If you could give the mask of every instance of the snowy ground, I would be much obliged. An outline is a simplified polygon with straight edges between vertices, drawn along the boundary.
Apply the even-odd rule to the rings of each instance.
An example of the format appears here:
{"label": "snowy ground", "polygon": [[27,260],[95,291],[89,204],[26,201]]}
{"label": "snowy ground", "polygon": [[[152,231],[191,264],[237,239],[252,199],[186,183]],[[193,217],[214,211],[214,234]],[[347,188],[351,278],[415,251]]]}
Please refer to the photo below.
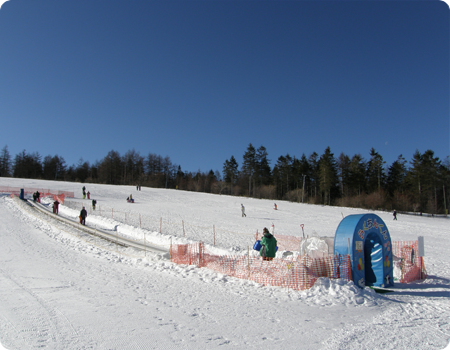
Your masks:
{"label": "snowy ground", "polygon": [[[425,282],[406,285],[396,284],[395,293],[377,294],[370,289],[361,290],[340,280],[320,279],[311,290],[300,292],[274,287],[265,287],[252,282],[232,278],[206,269],[172,264],[165,255],[142,254],[89,237],[77,230],[28,209],[5,196],[0,197],[0,342],[5,349],[204,349],[217,348],[256,349],[445,349],[450,340],[450,259],[448,252],[450,237],[450,219],[398,215],[398,221],[392,221],[392,213],[376,212],[387,224],[393,241],[415,240],[419,235],[425,237],[425,265],[429,276]],[[112,208],[118,212],[139,213],[144,217],[162,217],[164,221],[181,222],[196,227],[195,231],[215,252],[244,254],[253,243],[255,231],[275,224],[275,234],[301,235],[300,224],[304,224],[306,235],[333,236],[342,216],[366,211],[354,209],[305,205],[279,201],[277,211],[273,210],[274,201],[249,199],[170,190],[142,188],[140,192],[131,186],[85,185],[100,206]],[[7,186],[75,191],[75,201],[91,204],[81,199],[81,184],[33,180],[0,178],[0,186]],[[139,239],[143,234],[143,230],[106,218],[88,215],[87,223]],[[170,236],[155,232],[147,235],[158,244],[168,244]],[[60,210],[61,215],[76,217],[79,212],[62,206]],[[214,226],[217,232],[216,246],[212,247],[211,230],[199,229]],[[240,203],[245,204],[247,217],[241,218]],[[124,201],[131,193],[135,199],[134,205]],[[174,242],[188,239],[171,235]]]}

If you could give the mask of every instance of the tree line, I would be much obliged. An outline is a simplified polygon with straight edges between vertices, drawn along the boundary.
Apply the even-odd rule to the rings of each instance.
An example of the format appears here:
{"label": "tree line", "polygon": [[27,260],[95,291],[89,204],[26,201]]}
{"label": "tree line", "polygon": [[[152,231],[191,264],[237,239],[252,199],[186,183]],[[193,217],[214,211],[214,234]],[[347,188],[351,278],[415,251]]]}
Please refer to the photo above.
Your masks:
{"label": "tree line", "polygon": [[183,172],[180,165],[173,164],[168,156],[164,157],[151,153],[144,157],[133,149],[122,155],[112,149],[102,160],[91,163],[81,160],[75,165],[68,166],[63,157],[49,155],[43,158],[37,153],[28,153],[24,150],[12,159],[6,145],[0,153],[0,176],[5,177],[27,178],[122,185],[138,185],[159,188],[168,188],[192,191],[307,203],[376,209],[422,212],[437,214],[446,213],[448,209],[450,180],[450,161],[449,157],[442,161],[430,149],[421,154],[417,149],[409,163],[401,154],[391,165],[387,165],[383,158],[374,148],[370,149],[367,161],[360,153],[350,156],[343,153],[336,157],[328,146],[320,157],[315,151],[307,157],[304,153],[298,158],[289,155],[279,156],[273,167],[264,146],[256,148],[250,143],[243,155],[241,165],[233,155],[224,162],[222,172],[210,170],[209,172]]}

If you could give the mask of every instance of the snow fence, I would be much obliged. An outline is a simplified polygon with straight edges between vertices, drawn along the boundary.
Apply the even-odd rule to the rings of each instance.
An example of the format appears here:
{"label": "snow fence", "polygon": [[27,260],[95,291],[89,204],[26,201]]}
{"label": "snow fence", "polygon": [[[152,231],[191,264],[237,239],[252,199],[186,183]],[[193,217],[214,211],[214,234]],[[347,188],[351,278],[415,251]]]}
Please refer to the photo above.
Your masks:
{"label": "snow fence", "polygon": [[348,281],[351,280],[351,271],[350,258],[348,255],[330,256],[318,258],[312,258],[307,255],[299,256],[295,258],[291,257],[274,259],[270,261],[263,261],[260,257],[228,255],[217,255],[209,253],[205,249],[204,243],[191,244],[172,245],[170,249],[171,261],[178,264],[195,265],[198,267],[205,267],[220,273],[237,278],[249,280],[265,285],[277,286],[295,290],[305,290],[311,288],[320,277],[324,277],[336,279],[341,278]]}
{"label": "snow fence", "polygon": [[38,191],[40,194],[40,198],[47,197],[51,197],[55,200],[57,200],[62,204],[64,204],[65,198],[74,198],[74,193],[69,191],[60,191],[41,188],[24,188],[18,187],[0,186],[0,193],[7,193],[19,197],[22,189],[24,190],[24,195],[31,195]]}
{"label": "snow fence", "polygon": [[409,283],[414,281],[426,279],[427,273],[425,268],[423,256],[420,256],[419,251],[419,241],[402,241],[392,242],[394,272],[394,276],[398,276],[397,279],[400,283]]}
{"label": "snow fence", "polygon": [[[297,283],[303,289],[309,289],[318,277],[342,278],[351,279],[344,276],[351,276],[351,272],[346,273],[343,267],[339,267],[342,271],[335,273],[336,266],[342,266],[340,262],[335,263],[333,253],[333,237],[301,237],[276,234],[279,251],[299,252],[303,259],[297,258],[294,263],[290,258],[277,259],[262,263],[259,258],[232,256],[224,256],[216,257],[203,251],[195,253],[196,246],[186,245],[172,245],[173,261],[180,264],[189,264],[203,267],[205,260],[201,258],[201,263],[195,262],[206,253],[208,266],[216,271],[236,277],[249,279],[248,276],[253,276],[251,279],[256,281],[254,276],[263,276],[267,270],[276,268],[280,272],[267,272],[271,276],[275,273],[280,275],[274,285],[288,285]],[[90,215],[97,215],[113,219],[118,222],[148,230],[178,237],[182,237],[215,245],[224,242],[228,242],[230,234],[242,237],[242,243],[251,247],[261,234],[257,230],[256,234],[252,233],[235,232],[219,228],[214,225],[209,227],[193,225],[182,220],[178,221],[138,213],[122,212],[111,207],[97,205],[96,210],[87,205],[86,208]],[[418,241],[392,242],[394,273],[395,280],[404,283],[425,279],[427,275],[422,257],[418,255]],[[288,284],[287,280],[291,281],[291,275],[297,273],[297,270],[288,272],[292,266],[299,264],[298,260],[303,262],[302,272],[304,276],[302,280],[294,280]],[[65,205],[73,209],[80,210],[85,203],[66,200]],[[271,281],[273,277],[259,277],[260,284],[271,284],[263,281]],[[235,266],[243,266],[247,266],[246,272],[236,270]],[[323,269],[334,273],[324,273]]]}
{"label": "snow fence", "polygon": [[[97,204],[95,210],[89,205],[83,202],[67,201],[63,204],[72,209],[79,211],[84,205],[89,215],[96,215],[113,219],[124,224],[147,230],[177,237],[181,237],[197,241],[201,241],[213,245],[228,244],[230,235],[238,237],[242,245],[251,247],[261,234],[257,230],[256,233],[248,232],[237,232],[222,228],[215,225],[209,226],[204,226],[194,225],[186,221],[149,215],[145,215],[135,212],[128,212],[120,211],[112,207]],[[301,243],[307,238],[286,235],[276,234],[278,246],[280,251],[299,251]]]}

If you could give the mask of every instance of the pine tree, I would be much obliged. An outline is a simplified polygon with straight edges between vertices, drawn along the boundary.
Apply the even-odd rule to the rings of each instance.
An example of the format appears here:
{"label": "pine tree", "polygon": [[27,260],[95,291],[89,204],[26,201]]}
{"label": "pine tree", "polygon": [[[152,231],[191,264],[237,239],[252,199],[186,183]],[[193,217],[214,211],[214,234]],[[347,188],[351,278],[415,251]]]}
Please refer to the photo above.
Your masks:
{"label": "pine tree", "polygon": [[348,196],[349,194],[349,190],[350,166],[350,160],[349,156],[348,156],[343,153],[342,152],[337,160],[337,165],[340,189],[341,196]]}
{"label": "pine tree", "polygon": [[319,188],[319,166],[318,155],[315,151],[309,156],[308,161],[310,169],[310,176],[311,188],[310,186],[311,193],[311,197],[317,198],[317,192]]}
{"label": "pine tree", "polygon": [[336,164],[333,153],[331,153],[330,147],[327,147],[324,153],[319,160],[319,184],[321,192],[323,196],[323,203],[330,205],[333,199],[337,197],[339,192],[338,183],[337,169]]}
{"label": "pine tree", "polygon": [[107,155],[100,163],[98,169],[99,179],[100,183],[113,184],[120,184],[121,180],[121,176],[123,167],[123,163],[120,155],[118,151],[111,150]]}
{"label": "pine tree", "polygon": [[257,170],[256,150],[255,149],[251,143],[250,143],[243,157],[243,161],[241,169],[241,175],[243,178],[243,180],[247,182],[249,187],[249,191],[248,193],[250,197],[251,195],[252,179],[254,183],[255,181],[255,174]]}
{"label": "pine tree", "polygon": [[264,185],[268,185],[272,183],[272,174],[270,166],[270,161],[268,158],[268,154],[266,149],[264,146],[260,146],[256,153],[256,177],[260,186]]}
{"label": "pine tree", "polygon": [[398,192],[403,193],[405,189],[405,182],[407,171],[406,165],[406,161],[401,154],[397,159],[397,160],[393,162],[391,166],[389,167],[386,181],[387,183],[387,189],[390,196],[394,195],[395,191],[400,191]]}
{"label": "pine tree", "polygon": [[365,192],[366,184],[365,174],[366,172],[366,163],[363,157],[359,154],[355,154],[352,158],[350,163],[349,180],[349,191],[351,196],[359,195]]}
{"label": "pine tree", "polygon": [[229,183],[230,187],[230,194],[233,194],[233,186],[238,177],[238,164],[234,156],[230,156],[230,160],[226,160],[223,167],[223,171],[224,179],[226,183]]}
{"label": "pine tree", "polygon": [[53,156],[53,157],[49,155],[44,158],[43,165],[43,178],[47,180],[63,180],[65,175],[66,169],[66,164],[64,158],[57,155]]}
{"label": "pine tree", "polygon": [[292,179],[292,157],[288,154],[285,156],[280,156],[277,161],[276,165],[274,167],[273,174],[277,191],[278,198],[282,199],[285,194],[289,192],[290,188],[290,182]]}
{"label": "pine tree", "polygon": [[42,169],[41,156],[37,153],[27,154],[25,150],[23,150],[22,153],[16,155],[14,160],[13,171],[13,177],[22,178],[30,178],[37,179],[42,178]]}
{"label": "pine tree", "polygon": [[385,181],[384,166],[385,162],[380,154],[376,152],[374,148],[371,148],[370,153],[370,159],[367,164],[367,171],[366,175],[367,179],[367,190],[369,194],[376,191],[380,191],[384,186]]}
{"label": "pine tree", "polygon": [[13,174],[11,174],[12,165],[10,153],[9,153],[7,144],[5,145],[0,154],[0,176],[3,177],[9,177]]}

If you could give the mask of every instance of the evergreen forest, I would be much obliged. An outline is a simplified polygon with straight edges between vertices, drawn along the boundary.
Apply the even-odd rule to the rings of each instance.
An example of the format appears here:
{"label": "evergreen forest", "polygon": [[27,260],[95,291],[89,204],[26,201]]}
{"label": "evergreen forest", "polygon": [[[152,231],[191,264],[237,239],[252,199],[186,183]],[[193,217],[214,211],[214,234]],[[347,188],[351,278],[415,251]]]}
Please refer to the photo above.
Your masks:
{"label": "evergreen forest", "polygon": [[112,149],[103,159],[92,164],[81,159],[77,164],[68,166],[63,157],[56,155],[43,157],[37,153],[28,153],[24,150],[13,158],[10,154],[6,145],[0,152],[0,177],[28,178],[76,182],[124,185],[138,185],[157,188],[166,188],[209,193],[326,205],[352,207],[432,214],[447,214],[449,205],[450,171],[450,157],[440,160],[431,149],[421,154],[417,149],[409,161],[401,155],[390,165],[385,162],[380,154],[373,148],[369,151],[368,160],[359,153],[351,156],[341,153],[336,157],[328,146],[321,155],[314,152],[307,157],[304,153],[299,159],[289,155],[279,156],[273,164],[264,145],[256,148],[250,143],[243,154],[241,164],[232,156],[224,161],[222,171],[196,172],[183,172],[180,165],[173,164],[168,156],[164,157],[151,153],[144,157],[133,149],[122,155]]}

